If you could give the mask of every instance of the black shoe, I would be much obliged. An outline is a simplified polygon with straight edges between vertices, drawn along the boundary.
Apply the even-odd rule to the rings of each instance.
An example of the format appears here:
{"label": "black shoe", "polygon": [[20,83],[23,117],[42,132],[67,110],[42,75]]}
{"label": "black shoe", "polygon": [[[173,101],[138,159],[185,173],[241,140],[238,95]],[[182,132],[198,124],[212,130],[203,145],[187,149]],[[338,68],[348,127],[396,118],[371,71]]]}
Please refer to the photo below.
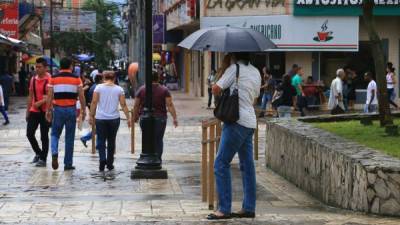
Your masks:
{"label": "black shoe", "polygon": [[58,161],[58,155],[53,155],[52,158],[52,168],[55,170],[57,170],[59,166]]}
{"label": "black shoe", "polygon": [[35,166],[38,167],[46,167],[46,161],[40,159],[36,164]]}
{"label": "black shoe", "polygon": [[108,166],[107,164],[107,169],[110,171],[114,170],[115,167],[112,165]]}
{"label": "black shoe", "polygon": [[208,220],[218,220],[231,219],[232,217],[231,215],[227,215],[219,216],[213,213],[214,214],[209,214],[207,217]]}
{"label": "black shoe", "polygon": [[237,213],[233,213],[230,215],[234,218],[255,218],[255,213],[253,212],[239,212]]}
{"label": "black shoe", "polygon": [[64,171],[75,170],[75,167],[71,165],[72,166],[64,166]]}
{"label": "black shoe", "polygon": [[5,126],[9,124],[11,122],[7,121],[2,124]]}
{"label": "black shoe", "polygon": [[87,145],[87,141],[82,139],[81,137],[80,139],[85,148],[89,147]]}
{"label": "black shoe", "polygon": [[33,163],[33,164],[38,162],[40,158],[39,157],[37,154],[33,159],[31,163]]}

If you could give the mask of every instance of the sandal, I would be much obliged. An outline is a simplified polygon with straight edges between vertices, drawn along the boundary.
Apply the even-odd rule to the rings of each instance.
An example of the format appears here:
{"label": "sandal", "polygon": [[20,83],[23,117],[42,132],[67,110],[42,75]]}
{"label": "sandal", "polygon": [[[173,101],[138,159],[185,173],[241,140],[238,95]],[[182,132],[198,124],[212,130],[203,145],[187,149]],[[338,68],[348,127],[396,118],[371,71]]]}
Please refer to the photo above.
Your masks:
{"label": "sandal", "polygon": [[256,213],[252,212],[241,211],[237,213],[232,213],[231,216],[235,218],[255,218],[255,214]]}
{"label": "sandal", "polygon": [[211,215],[210,213],[207,217],[208,220],[221,220],[226,219],[230,219],[233,217],[230,215],[224,215],[220,216],[213,213]]}

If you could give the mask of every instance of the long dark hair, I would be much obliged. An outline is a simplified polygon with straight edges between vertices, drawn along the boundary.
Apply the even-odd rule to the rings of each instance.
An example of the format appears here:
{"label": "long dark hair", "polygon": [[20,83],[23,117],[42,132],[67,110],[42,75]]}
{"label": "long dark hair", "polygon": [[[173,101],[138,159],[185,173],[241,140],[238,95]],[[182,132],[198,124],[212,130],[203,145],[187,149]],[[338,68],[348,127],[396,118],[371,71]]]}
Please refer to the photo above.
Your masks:
{"label": "long dark hair", "polygon": [[237,52],[239,53],[234,53],[234,57],[236,61],[240,61],[244,62],[245,65],[249,65],[250,61],[250,54],[246,52]]}
{"label": "long dark hair", "polygon": [[282,85],[285,86],[290,86],[291,84],[291,80],[290,75],[286,74],[285,74],[282,79]]}

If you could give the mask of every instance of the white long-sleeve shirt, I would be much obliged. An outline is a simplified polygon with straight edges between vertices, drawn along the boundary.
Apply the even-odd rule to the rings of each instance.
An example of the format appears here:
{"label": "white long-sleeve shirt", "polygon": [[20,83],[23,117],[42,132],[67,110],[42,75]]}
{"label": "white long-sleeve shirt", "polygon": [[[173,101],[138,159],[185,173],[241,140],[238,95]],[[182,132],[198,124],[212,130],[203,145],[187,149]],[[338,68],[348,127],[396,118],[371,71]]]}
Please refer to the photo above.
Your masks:
{"label": "white long-sleeve shirt", "polygon": [[341,102],[339,102],[338,95],[343,96],[343,87],[342,80],[338,77],[337,77],[332,81],[330,91],[330,96],[328,104],[328,109],[331,110],[335,108],[338,105],[344,108],[343,103]]}

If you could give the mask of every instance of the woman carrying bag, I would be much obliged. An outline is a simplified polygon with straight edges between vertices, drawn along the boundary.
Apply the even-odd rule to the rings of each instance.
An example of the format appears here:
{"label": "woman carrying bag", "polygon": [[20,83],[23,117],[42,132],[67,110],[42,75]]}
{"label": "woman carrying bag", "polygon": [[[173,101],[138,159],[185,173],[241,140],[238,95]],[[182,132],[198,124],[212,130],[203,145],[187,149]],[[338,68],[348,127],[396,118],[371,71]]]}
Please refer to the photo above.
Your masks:
{"label": "woman carrying bag", "polygon": [[[255,168],[253,158],[253,145],[252,140],[257,124],[256,116],[254,106],[255,101],[259,95],[261,84],[261,78],[260,73],[250,62],[248,53],[234,53],[234,58],[237,63],[231,64],[213,88],[213,94],[219,96],[223,92],[221,99],[214,112],[216,117],[224,122],[220,144],[214,167],[219,203],[218,210],[214,213],[207,216],[208,220],[228,219],[233,217],[248,218],[255,218],[256,194],[256,181]],[[237,152],[239,155],[241,172],[244,189],[244,198],[242,208],[238,213],[231,213],[232,195],[230,163]]]}

